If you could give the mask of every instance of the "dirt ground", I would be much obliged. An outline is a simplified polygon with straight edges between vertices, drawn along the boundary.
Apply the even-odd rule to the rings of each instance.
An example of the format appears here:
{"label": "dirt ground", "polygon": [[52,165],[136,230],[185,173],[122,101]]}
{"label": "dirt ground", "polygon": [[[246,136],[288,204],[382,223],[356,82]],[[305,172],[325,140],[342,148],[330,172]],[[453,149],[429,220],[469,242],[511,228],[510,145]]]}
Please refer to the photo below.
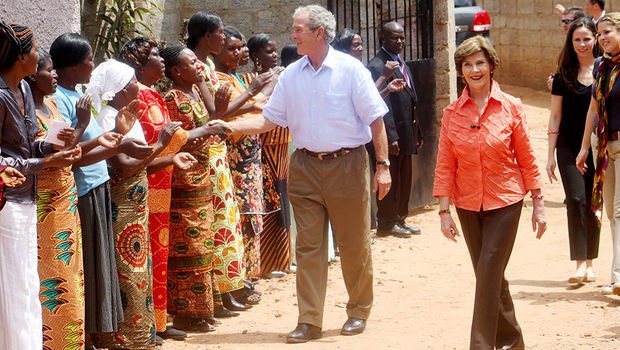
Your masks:
{"label": "dirt ground", "polygon": [[[408,219],[422,228],[423,234],[410,239],[376,238],[373,247],[375,282],[375,302],[366,332],[361,335],[350,337],[339,336],[339,330],[346,318],[345,309],[347,297],[338,262],[333,264],[330,269],[322,339],[301,345],[285,345],[285,335],[295,327],[297,314],[294,274],[279,280],[264,280],[258,285],[264,296],[262,303],[237,318],[225,319],[215,332],[204,334],[193,334],[184,342],[166,341],[163,350],[197,349],[281,349],[293,347],[305,349],[467,349],[474,291],[474,277],[466,246],[462,238],[456,244],[445,239],[440,232],[436,206],[427,206]],[[594,265],[599,280],[577,287],[570,287],[565,280],[574,272],[574,263],[569,261],[566,212],[562,203],[564,196],[561,184],[550,184],[545,174],[544,190],[548,230],[542,240],[537,240],[531,229],[531,206],[524,208],[516,244],[506,273],[514,300],[518,319],[522,328],[527,349],[579,349],[620,349],[620,297],[602,295],[599,288],[610,281],[611,237],[608,222],[603,223],[599,257]],[[504,90],[522,99],[525,104],[531,135],[542,172],[546,163],[548,105],[550,99],[549,94],[528,89],[504,86]]]}

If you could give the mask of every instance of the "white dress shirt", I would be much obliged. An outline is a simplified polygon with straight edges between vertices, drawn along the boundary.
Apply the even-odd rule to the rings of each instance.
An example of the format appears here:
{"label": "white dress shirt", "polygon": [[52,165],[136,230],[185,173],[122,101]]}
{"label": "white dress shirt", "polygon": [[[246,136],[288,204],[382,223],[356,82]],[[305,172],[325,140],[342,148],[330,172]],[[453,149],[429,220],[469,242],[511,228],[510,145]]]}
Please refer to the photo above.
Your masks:
{"label": "white dress shirt", "polygon": [[330,152],[343,148],[352,148],[371,142],[370,124],[388,112],[388,108],[377,90],[369,72],[360,61],[347,54],[339,52],[330,47],[327,55],[321,67],[316,71],[306,55],[291,65],[280,75],[276,88],[263,111],[265,118],[280,126],[289,128],[295,147],[307,149],[314,152]]}

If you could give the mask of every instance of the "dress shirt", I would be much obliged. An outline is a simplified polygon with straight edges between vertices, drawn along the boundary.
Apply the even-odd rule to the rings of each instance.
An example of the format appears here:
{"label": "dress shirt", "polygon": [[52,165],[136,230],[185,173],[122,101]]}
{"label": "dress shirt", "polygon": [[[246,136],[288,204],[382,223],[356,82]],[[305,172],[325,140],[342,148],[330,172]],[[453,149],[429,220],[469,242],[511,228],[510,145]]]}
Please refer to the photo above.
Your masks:
{"label": "dress shirt", "polygon": [[[107,166],[107,162],[104,160],[96,163],[80,167],[73,168],[74,175],[78,192],[78,196],[81,197],[110,179],[108,173]],[[76,104],[82,96],[80,92],[63,88],[62,86],[58,86],[56,92],[53,97],[57,104],[59,111],[65,120],[71,122],[71,126],[74,127],[77,125]],[[103,132],[99,124],[91,119],[80,141],[87,141],[100,136]]]}
{"label": "dress shirt", "polygon": [[375,86],[370,73],[361,62],[349,55],[330,48],[327,55],[319,70],[315,70],[306,55],[291,65],[281,74],[276,87],[263,111],[263,115],[272,122],[282,127],[289,127],[295,147],[307,149],[314,152],[330,152],[343,148],[352,148],[371,142],[370,124],[387,113],[388,109]]}
{"label": "dress shirt", "polygon": [[4,80],[0,76],[0,165],[13,167],[26,176],[25,182],[21,185],[14,188],[5,187],[5,194],[6,200],[23,204],[32,204],[36,203],[37,179],[36,175],[42,170],[43,162],[42,156],[53,152],[50,144],[35,140],[39,126],[36,116],[35,106],[30,87],[23,80],[18,84],[24,101],[25,116],[23,115],[12,92]]}
{"label": "dress shirt", "polygon": [[529,139],[525,114],[519,100],[502,92],[496,82],[492,81],[491,94],[486,108],[478,121],[478,109],[476,103],[470,98],[467,87],[459,98],[444,110],[441,127],[433,193],[435,197],[448,196],[452,199],[456,207],[470,211],[490,210],[504,207],[522,200],[529,190],[542,188],[541,174],[535,162],[535,155]]}

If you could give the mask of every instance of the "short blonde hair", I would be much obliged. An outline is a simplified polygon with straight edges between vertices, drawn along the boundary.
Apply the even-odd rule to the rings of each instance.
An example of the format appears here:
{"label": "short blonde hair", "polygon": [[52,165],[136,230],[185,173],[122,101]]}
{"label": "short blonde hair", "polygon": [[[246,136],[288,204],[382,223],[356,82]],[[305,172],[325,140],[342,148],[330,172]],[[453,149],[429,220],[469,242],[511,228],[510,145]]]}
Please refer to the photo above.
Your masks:
{"label": "short blonde hair", "polygon": [[466,57],[479,52],[483,52],[489,62],[492,66],[491,75],[495,69],[499,67],[499,60],[497,53],[492,44],[488,39],[480,35],[478,35],[467,39],[460,44],[455,51],[454,58],[458,76],[462,78],[462,64]]}
{"label": "short blonde hair", "polygon": [[620,30],[620,12],[612,12],[605,14],[602,18],[601,17],[597,23],[597,30],[600,23],[604,22],[608,22],[609,23],[617,29],[615,30]]}

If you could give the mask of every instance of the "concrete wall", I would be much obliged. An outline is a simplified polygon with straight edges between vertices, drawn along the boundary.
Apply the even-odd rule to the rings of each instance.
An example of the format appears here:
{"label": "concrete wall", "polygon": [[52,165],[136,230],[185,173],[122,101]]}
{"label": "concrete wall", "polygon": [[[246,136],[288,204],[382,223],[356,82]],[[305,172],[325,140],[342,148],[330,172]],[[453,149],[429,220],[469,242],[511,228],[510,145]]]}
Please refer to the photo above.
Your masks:
{"label": "concrete wall", "polygon": [[55,38],[61,34],[71,31],[80,32],[80,4],[79,0],[56,0],[52,2],[48,0],[0,0],[0,18],[5,21],[25,25],[33,29],[37,44],[47,50]]}
{"label": "concrete wall", "polygon": [[[553,0],[477,0],[478,4],[489,12],[492,24],[491,37],[497,48],[500,60],[500,66],[495,76],[498,81],[502,83],[528,87],[542,90],[546,89],[546,80],[549,74],[555,71],[557,59],[563,44],[564,39],[563,32],[560,26],[560,18],[554,14],[553,8],[556,4],[560,3],[567,7],[571,5],[583,6],[584,0],[561,1]],[[607,12],[620,10],[620,3],[612,4],[612,1],[607,1],[606,8]]]}

